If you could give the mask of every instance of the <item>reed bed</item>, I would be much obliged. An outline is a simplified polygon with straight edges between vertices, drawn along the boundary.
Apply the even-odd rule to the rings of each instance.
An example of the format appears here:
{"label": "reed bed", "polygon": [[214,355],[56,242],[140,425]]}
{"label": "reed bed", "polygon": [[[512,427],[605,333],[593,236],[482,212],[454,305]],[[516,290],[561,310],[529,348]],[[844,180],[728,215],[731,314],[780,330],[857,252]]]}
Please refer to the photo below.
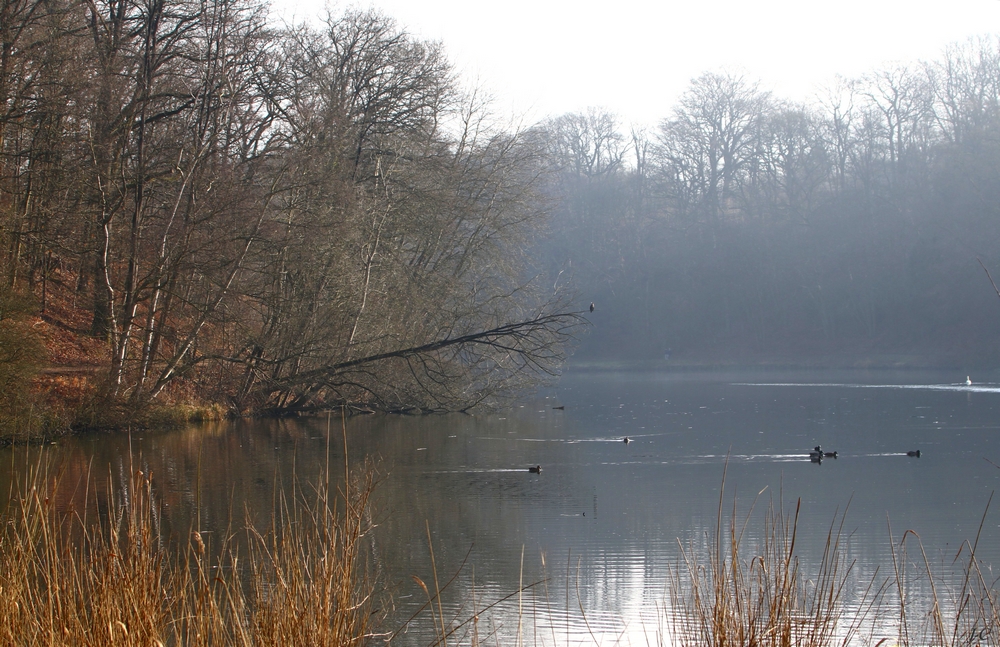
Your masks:
{"label": "reed bed", "polygon": [[[761,533],[747,533],[756,501],[744,516],[739,516],[735,499],[727,521],[723,514],[723,498],[720,493],[718,519],[707,549],[681,545],[681,564],[673,570],[669,590],[671,605],[663,608],[673,645],[716,647],[824,647],[836,645],[983,647],[1000,645],[1000,598],[997,591],[998,577],[976,556],[989,510],[988,502],[976,538],[963,544],[949,566],[934,568],[916,531],[908,530],[896,542],[889,524],[892,564],[891,574],[882,576],[877,568],[867,581],[855,581],[850,577],[855,565],[847,556],[844,531],[845,514],[835,515],[829,527],[820,563],[806,574],[796,553],[801,500],[790,516],[769,500]],[[915,601],[910,593],[921,589],[923,594]],[[845,597],[852,596],[850,608],[845,605]]]}
{"label": "reed bed", "polygon": [[[952,559],[952,572],[958,571],[958,578],[949,573],[942,573],[933,567],[919,534],[913,530],[906,530],[897,542],[893,538],[891,523],[889,529],[893,569],[891,581],[897,602],[898,644],[903,645],[939,645],[947,647],[994,647],[1000,645],[1000,597],[997,590],[998,578],[993,574],[991,565],[982,563],[977,554],[992,499],[992,494],[986,507],[975,538],[964,542]],[[910,592],[918,585],[929,588],[929,608],[913,609]]]}
{"label": "reed bed", "polygon": [[[570,562],[566,567],[564,611],[549,600],[549,578],[522,579],[518,589],[492,601],[477,593],[474,578],[459,610],[447,611],[441,596],[459,581],[464,564],[450,576],[439,578],[428,527],[427,536],[433,572],[415,581],[427,597],[422,609],[394,633],[379,631],[386,587],[373,577],[371,503],[377,477],[370,465],[351,478],[345,466],[345,486],[331,488],[328,465],[321,482],[275,497],[273,520],[261,529],[250,523],[225,533],[203,535],[197,527],[179,535],[163,529],[154,476],[135,469],[118,482],[107,500],[85,495],[88,505],[81,511],[58,511],[54,501],[58,484],[41,463],[17,486],[0,526],[0,645],[169,646],[356,645],[392,642],[405,627],[420,623],[432,629],[432,645],[567,644],[568,636],[557,635],[553,618],[564,618],[567,631],[573,613],[596,645],[607,642],[608,633],[591,629],[577,581],[577,609],[570,610]],[[964,544],[951,565],[958,574],[935,572],[917,533],[909,529],[893,542],[891,573],[875,573],[858,588],[844,538],[845,511],[831,521],[819,565],[803,566],[798,557],[799,502],[786,515],[780,502],[769,501],[762,515],[753,514],[758,499],[741,515],[735,500],[727,514],[721,494],[716,526],[703,545],[681,545],[681,559],[671,575],[664,604],[644,644],[678,647],[821,647],[837,645],[974,647],[1000,645],[1000,609],[995,576],[976,556],[987,514],[975,539]],[[931,590],[915,605],[913,590]]]}
{"label": "reed bed", "polygon": [[169,536],[162,530],[153,476],[137,470],[114,489],[115,494],[104,506],[88,505],[88,511],[58,512],[53,502],[57,484],[40,465],[14,493],[0,532],[0,645],[161,646],[186,645],[358,645],[372,639],[371,623],[378,607],[369,556],[370,499],[375,483],[375,470],[369,469],[342,490],[332,491],[328,480],[304,492],[300,490],[277,500],[275,519],[265,530],[251,526],[225,534],[219,546],[209,546],[196,527],[186,536]]}
{"label": "reed bed", "polygon": [[685,646],[817,647],[858,642],[871,645],[859,635],[880,610],[887,584],[874,579],[869,582],[852,617],[844,618],[843,603],[854,564],[846,558],[843,530],[844,514],[835,515],[828,530],[821,560],[814,572],[805,573],[796,552],[801,501],[797,502],[791,515],[786,515],[780,505],[769,499],[763,518],[762,532],[748,533],[760,492],[746,514],[740,516],[735,498],[727,521],[724,517],[724,477],[716,526],[706,549],[680,544],[681,562],[672,572],[669,590],[672,610],[670,626],[674,644]]}

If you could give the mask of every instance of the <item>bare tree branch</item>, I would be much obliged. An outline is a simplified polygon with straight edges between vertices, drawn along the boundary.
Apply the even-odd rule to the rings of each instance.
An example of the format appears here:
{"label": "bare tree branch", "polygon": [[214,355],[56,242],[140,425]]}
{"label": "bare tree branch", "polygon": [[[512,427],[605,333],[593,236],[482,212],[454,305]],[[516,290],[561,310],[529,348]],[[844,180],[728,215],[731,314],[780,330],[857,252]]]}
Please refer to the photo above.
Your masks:
{"label": "bare tree branch", "polygon": [[[564,357],[562,347],[571,340],[578,329],[589,324],[583,312],[564,312],[542,315],[529,320],[501,325],[490,329],[442,339],[420,345],[334,363],[271,381],[261,388],[274,392],[304,387],[314,392],[317,385],[331,386],[345,375],[362,368],[393,359],[408,360],[415,359],[423,364],[419,370],[411,370],[416,380],[428,379],[435,382],[435,387],[447,389],[455,380],[454,374],[442,372],[443,366],[434,365],[435,355],[449,348],[455,356],[474,347],[499,351],[517,358],[517,362],[506,368],[512,370],[528,369],[540,374],[554,374],[555,364]],[[472,364],[482,358],[470,357],[466,364]]]}

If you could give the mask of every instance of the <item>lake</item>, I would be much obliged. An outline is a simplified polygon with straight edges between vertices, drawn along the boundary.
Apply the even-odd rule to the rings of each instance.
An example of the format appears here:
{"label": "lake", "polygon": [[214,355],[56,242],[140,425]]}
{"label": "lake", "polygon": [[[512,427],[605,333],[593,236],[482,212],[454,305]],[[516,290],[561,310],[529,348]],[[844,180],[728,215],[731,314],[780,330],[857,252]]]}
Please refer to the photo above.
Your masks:
{"label": "lake", "polygon": [[[716,525],[724,474],[724,518],[728,520],[735,502],[740,520],[758,498],[745,542],[760,541],[760,514],[770,501],[791,515],[800,502],[797,548],[807,578],[820,561],[830,524],[846,510],[844,554],[855,563],[849,582],[858,588],[873,577],[888,577],[892,566],[889,527],[897,541],[906,529],[918,533],[934,570],[945,575],[963,542],[975,538],[992,492],[1000,485],[1000,384],[980,379],[966,386],[965,375],[910,371],[683,371],[576,367],[536,399],[510,411],[473,415],[352,417],[346,426],[349,462],[376,461],[380,473],[373,554],[394,594],[389,629],[401,629],[393,643],[422,646],[433,642],[434,626],[426,610],[416,623],[404,623],[427,599],[411,576],[434,582],[428,534],[441,587],[445,620],[452,624],[501,599],[511,597],[479,616],[480,637],[496,630],[506,643],[520,631],[529,644],[646,644],[661,641],[669,615],[668,581],[684,546],[703,551]],[[46,448],[63,480],[59,505],[68,508],[81,500],[85,475],[123,474],[139,467],[152,472],[163,501],[165,528],[181,534],[197,519],[203,528],[220,533],[247,508],[256,519],[267,519],[275,487],[315,481],[326,464],[342,465],[344,439],[336,416],[328,439],[327,418],[221,423],[155,433],[83,435]],[[1000,565],[1000,510],[989,510],[977,554],[985,565]],[[34,461],[32,449],[3,449],[0,488]],[[839,454],[818,464],[810,461],[808,451],[816,445]],[[927,588],[915,582],[909,595],[919,603]],[[519,597],[520,586],[536,584]]]}

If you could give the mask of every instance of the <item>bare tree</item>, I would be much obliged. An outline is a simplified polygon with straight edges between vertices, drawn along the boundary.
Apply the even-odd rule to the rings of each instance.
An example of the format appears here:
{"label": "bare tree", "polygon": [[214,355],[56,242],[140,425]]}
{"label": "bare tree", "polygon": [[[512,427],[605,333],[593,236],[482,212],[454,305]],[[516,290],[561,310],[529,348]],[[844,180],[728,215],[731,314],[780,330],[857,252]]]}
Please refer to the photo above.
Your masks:
{"label": "bare tree", "polygon": [[[464,350],[444,361],[443,347],[419,354],[420,363],[398,363],[400,349],[423,348],[427,342],[471,334],[521,320],[526,312],[549,313],[524,271],[526,260],[521,248],[544,214],[536,191],[542,167],[540,152],[526,134],[495,124],[477,93],[463,99],[437,46],[414,40],[380,14],[350,12],[329,21],[321,34],[300,27],[292,32],[283,52],[290,73],[282,96],[275,99],[284,117],[279,131],[286,144],[286,177],[273,202],[270,231],[254,270],[260,327],[246,326],[247,341],[235,357],[246,367],[236,404],[239,408],[300,409],[331,401],[375,401],[390,408],[459,409],[511,389],[514,378],[499,379],[503,363],[495,362],[494,378],[470,387],[483,361]],[[385,360],[358,364],[349,381],[339,368],[330,373],[325,367],[353,367],[355,359],[373,357]]]}
{"label": "bare tree", "polygon": [[671,117],[662,122],[660,128],[660,158],[669,175],[682,184],[675,190],[697,201],[700,211],[709,222],[716,222],[729,210],[741,170],[755,153],[756,131],[769,102],[769,95],[743,75],[730,74],[705,74],[695,79]]}
{"label": "bare tree", "polygon": [[620,131],[618,120],[613,114],[596,108],[590,108],[584,113],[569,113],[553,119],[543,126],[548,138],[549,155],[561,169],[579,177],[593,178],[610,175],[621,169],[628,148]]}
{"label": "bare tree", "polygon": [[[495,401],[552,373],[581,321],[561,296],[540,288],[525,249],[547,215],[540,189],[549,166],[532,132],[493,119],[480,95],[463,95],[439,44],[414,38],[381,13],[353,10],[330,16],[322,28],[269,29],[262,8],[250,0],[82,0],[58,15],[41,6],[7,0],[0,36],[7,38],[23,22],[16,46],[4,41],[4,120],[1,125],[3,223],[10,243],[4,258],[14,282],[26,259],[48,259],[57,248],[71,250],[81,277],[77,288],[92,290],[91,334],[108,341],[108,400],[140,407],[186,381],[241,411],[302,409],[330,402],[367,402],[387,408],[454,409]],[[610,130],[590,170],[605,175],[621,164],[620,142]],[[36,56],[16,57],[30,43]]]}
{"label": "bare tree", "polygon": [[868,107],[878,114],[885,139],[885,149],[888,155],[890,181],[897,181],[911,169],[908,168],[926,148],[930,137],[929,128],[932,111],[932,95],[926,77],[921,73],[901,66],[883,70],[866,78],[859,91],[868,99]]}

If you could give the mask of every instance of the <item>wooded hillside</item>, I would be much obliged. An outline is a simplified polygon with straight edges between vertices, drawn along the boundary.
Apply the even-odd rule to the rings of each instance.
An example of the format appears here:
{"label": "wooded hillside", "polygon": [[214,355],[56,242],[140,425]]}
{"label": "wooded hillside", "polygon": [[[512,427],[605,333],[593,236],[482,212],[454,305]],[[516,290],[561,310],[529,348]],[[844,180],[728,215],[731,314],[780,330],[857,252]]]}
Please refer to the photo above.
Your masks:
{"label": "wooded hillside", "polygon": [[385,15],[353,10],[332,16],[322,27],[275,28],[266,21],[265,7],[248,0],[201,2],[178,0],[1,0],[0,13],[0,260],[7,288],[33,294],[44,310],[52,279],[72,280],[72,299],[90,313],[85,332],[108,345],[100,389],[107,401],[137,405],[163,398],[181,377],[204,396],[238,413],[306,409],[324,404],[349,402],[391,410],[454,410],[501,399],[556,368],[569,332],[582,322],[574,315],[557,316],[560,296],[537,291],[525,267],[525,248],[543,213],[539,192],[541,150],[518,129],[497,124],[475,91],[463,91],[439,45],[414,39]]}

